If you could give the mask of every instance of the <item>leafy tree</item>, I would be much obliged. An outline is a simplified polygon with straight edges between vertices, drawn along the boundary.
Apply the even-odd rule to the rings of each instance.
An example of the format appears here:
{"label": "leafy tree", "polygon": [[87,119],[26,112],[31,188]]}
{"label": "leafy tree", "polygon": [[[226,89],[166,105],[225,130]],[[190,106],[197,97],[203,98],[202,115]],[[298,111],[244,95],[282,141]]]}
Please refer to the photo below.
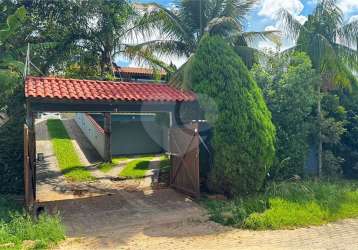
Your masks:
{"label": "leafy tree", "polygon": [[134,50],[133,44],[150,35],[151,20],[127,0],[112,0],[106,1],[96,0],[92,1],[68,0],[51,1],[33,0],[21,0],[17,1],[7,1],[4,5],[7,9],[24,5],[27,11],[28,19],[20,32],[9,41],[8,45],[13,47],[12,50],[18,58],[25,59],[28,42],[31,48],[31,62],[39,69],[35,71],[44,74],[60,74],[64,73],[73,76],[77,75],[81,77],[90,72],[90,77],[112,78],[112,63],[115,57],[122,55],[132,60],[145,61],[154,67],[170,68],[153,55],[144,50]]}
{"label": "leafy tree", "polygon": [[252,70],[254,78],[263,91],[266,102],[272,114],[272,120],[276,128],[277,133],[276,138],[276,157],[273,168],[270,172],[271,178],[288,178],[294,175],[303,175],[306,156],[307,155],[311,132],[315,130],[314,115],[314,104],[316,101],[315,85],[317,82],[317,75],[313,69],[309,58],[305,53],[297,52],[291,56],[281,55],[272,53],[267,55],[267,60],[260,65],[255,65]]}
{"label": "leafy tree", "polygon": [[346,131],[343,135],[340,144],[336,149],[336,153],[338,150],[338,155],[344,159],[343,166],[343,173],[346,177],[351,178],[358,178],[358,91],[357,86],[353,86],[352,90],[351,92],[343,91],[340,94],[340,99],[346,113],[345,125]]}
{"label": "leafy tree", "polygon": [[9,39],[20,30],[22,25],[26,20],[26,10],[23,8],[19,8],[13,14],[8,16],[5,23],[0,25],[4,29],[0,30],[0,90],[1,94],[0,99],[0,109],[4,109],[6,106],[7,98],[12,95],[15,88],[20,85],[24,68],[24,64],[16,59],[11,50],[9,51],[8,47],[6,46]]}
{"label": "leafy tree", "polygon": [[21,194],[23,190],[23,138],[24,110],[24,102],[22,81],[23,77],[24,64],[20,62],[13,51],[11,46],[9,46],[9,42],[16,34],[22,30],[24,24],[27,20],[25,8],[19,8],[7,16],[4,23],[0,23],[0,94],[0,113],[6,112],[9,117],[9,121],[0,128],[0,176],[2,177],[0,181],[0,193],[10,193]]}
{"label": "leafy tree", "polygon": [[[320,73],[321,81],[317,88],[317,93],[319,97],[322,90],[328,91],[340,86],[348,88],[357,81],[352,72],[358,68],[358,53],[353,47],[357,45],[358,29],[358,20],[345,24],[343,23],[344,17],[343,13],[337,5],[335,0],[320,0],[312,14],[308,16],[307,22],[302,26],[287,10],[281,10],[280,15],[285,25],[285,29],[289,31],[293,38],[297,38],[296,45],[291,50],[302,51],[306,52],[309,56],[315,69]],[[317,137],[318,155],[317,173],[320,177],[322,170],[322,129],[320,125]],[[319,98],[317,106],[318,123],[322,124],[323,116],[321,110],[321,98]]]}
{"label": "leafy tree", "polygon": [[[212,37],[208,36],[203,38],[193,59],[191,70],[186,72],[192,83],[192,87],[195,92],[210,97],[217,107],[218,113],[214,114],[209,112],[205,114],[209,122],[213,127],[213,134],[214,166],[212,170],[209,185],[214,190],[231,195],[244,194],[257,191],[262,187],[265,177],[271,166],[275,152],[274,142],[275,138],[275,129],[271,121],[271,115],[265,103],[259,88],[241,59],[223,39],[217,36]],[[200,105],[207,110],[206,101]]]}
{"label": "leafy tree", "polygon": [[[254,42],[261,40],[278,40],[278,31],[248,32],[244,32],[245,17],[258,1],[254,0],[182,0],[176,2],[175,6],[170,10],[157,4],[151,3],[149,6],[152,10],[147,19],[156,20],[157,28],[160,32],[162,38],[137,45],[137,48],[166,56],[171,55],[189,57],[195,53],[203,36],[207,33],[211,35],[218,35],[226,38],[244,61],[248,68],[252,66],[258,51],[252,47]],[[170,83],[181,87],[188,88],[187,83],[181,79],[184,69],[182,68],[179,72],[178,80],[176,77]]]}

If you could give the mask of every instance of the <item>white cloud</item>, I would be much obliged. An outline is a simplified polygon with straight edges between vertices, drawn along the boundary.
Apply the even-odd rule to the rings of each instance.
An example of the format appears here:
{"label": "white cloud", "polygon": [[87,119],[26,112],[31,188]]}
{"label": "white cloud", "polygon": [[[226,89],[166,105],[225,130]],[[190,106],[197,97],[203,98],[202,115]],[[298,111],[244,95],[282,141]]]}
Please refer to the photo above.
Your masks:
{"label": "white cloud", "polygon": [[289,11],[292,15],[297,16],[301,13],[304,8],[304,6],[300,0],[262,0],[261,5],[261,9],[258,14],[261,16],[271,17],[270,18],[275,20],[275,16],[278,11],[282,8],[283,8]]}
{"label": "white cloud", "polygon": [[[176,56],[172,55],[174,56],[161,56],[160,59],[164,62],[169,65],[171,63],[172,63],[178,68],[185,63],[188,59],[185,57],[180,57]],[[144,62],[138,63],[137,61],[133,60],[132,62],[131,60],[128,66],[129,67],[150,67],[149,64],[148,64]]]}
{"label": "white cloud", "polygon": [[296,19],[302,24],[303,24],[309,19],[305,16],[301,15],[297,16],[295,16]]}
{"label": "white cloud", "polygon": [[351,16],[349,20],[349,22],[357,21],[358,19],[358,15],[353,15],[355,16]]}
{"label": "white cloud", "polygon": [[258,13],[261,16],[269,17],[270,19],[275,20],[277,21],[275,25],[273,26],[268,26],[264,29],[267,30],[272,30],[274,29],[279,30],[281,26],[280,21],[279,19],[278,21],[277,15],[278,11],[283,8],[285,9],[293,15],[295,19],[299,21],[302,25],[303,24],[307,21],[307,17],[302,15],[300,15],[302,11],[304,8],[304,6],[300,0],[262,0],[260,5],[261,9]]}
{"label": "white cloud", "polygon": [[263,30],[267,31],[271,31],[278,30],[278,28],[272,25],[270,25],[264,28],[266,29]]}
{"label": "white cloud", "polygon": [[356,0],[339,0],[338,3],[338,5],[345,14],[350,12],[357,11],[358,9],[358,1]]}
{"label": "white cloud", "polygon": [[257,48],[262,51],[268,50],[275,51],[277,50],[277,46],[273,43],[269,41],[260,41],[259,43],[258,41]]}

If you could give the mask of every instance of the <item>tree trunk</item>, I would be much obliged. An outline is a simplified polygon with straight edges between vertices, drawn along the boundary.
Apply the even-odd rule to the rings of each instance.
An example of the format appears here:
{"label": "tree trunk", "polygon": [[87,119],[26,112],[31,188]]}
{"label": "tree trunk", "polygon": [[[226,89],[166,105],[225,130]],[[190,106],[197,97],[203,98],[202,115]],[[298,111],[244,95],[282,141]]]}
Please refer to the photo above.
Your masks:
{"label": "tree trunk", "polygon": [[106,51],[102,52],[101,61],[101,74],[103,78],[107,73],[113,72],[112,71],[112,66],[111,55],[110,50],[104,50]]}
{"label": "tree trunk", "polygon": [[318,97],[317,110],[318,128],[318,136],[317,140],[318,146],[318,152],[317,150],[318,159],[317,174],[318,178],[320,178],[322,174],[322,140],[321,123],[322,119],[321,106],[321,90],[319,85],[317,89]]}

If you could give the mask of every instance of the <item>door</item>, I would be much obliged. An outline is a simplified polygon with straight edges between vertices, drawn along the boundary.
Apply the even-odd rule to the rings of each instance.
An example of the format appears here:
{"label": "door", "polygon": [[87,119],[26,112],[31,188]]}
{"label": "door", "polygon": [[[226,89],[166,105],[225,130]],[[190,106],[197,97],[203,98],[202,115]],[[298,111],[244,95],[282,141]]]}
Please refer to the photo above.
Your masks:
{"label": "door", "polygon": [[172,166],[170,174],[170,186],[180,191],[195,197],[200,197],[199,165],[199,138],[198,127],[197,123],[191,123],[180,127],[170,128],[170,144],[171,162]]}

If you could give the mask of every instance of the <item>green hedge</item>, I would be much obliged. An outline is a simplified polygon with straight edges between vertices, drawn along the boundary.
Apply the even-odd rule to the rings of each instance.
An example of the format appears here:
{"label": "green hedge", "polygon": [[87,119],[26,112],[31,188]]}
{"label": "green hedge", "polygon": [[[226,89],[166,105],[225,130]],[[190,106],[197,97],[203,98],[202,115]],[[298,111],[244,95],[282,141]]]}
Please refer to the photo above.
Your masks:
{"label": "green hedge", "polygon": [[222,192],[230,195],[245,194],[258,191],[262,187],[265,177],[271,166],[275,152],[274,142],[275,138],[275,129],[271,121],[271,115],[265,103],[260,89],[255,82],[241,59],[229,45],[221,37],[207,37],[202,40],[191,64],[188,76],[191,80],[193,90],[205,98],[199,98],[201,106],[206,112],[206,118],[213,127],[213,133],[214,167],[212,171],[209,185],[215,192]]}

